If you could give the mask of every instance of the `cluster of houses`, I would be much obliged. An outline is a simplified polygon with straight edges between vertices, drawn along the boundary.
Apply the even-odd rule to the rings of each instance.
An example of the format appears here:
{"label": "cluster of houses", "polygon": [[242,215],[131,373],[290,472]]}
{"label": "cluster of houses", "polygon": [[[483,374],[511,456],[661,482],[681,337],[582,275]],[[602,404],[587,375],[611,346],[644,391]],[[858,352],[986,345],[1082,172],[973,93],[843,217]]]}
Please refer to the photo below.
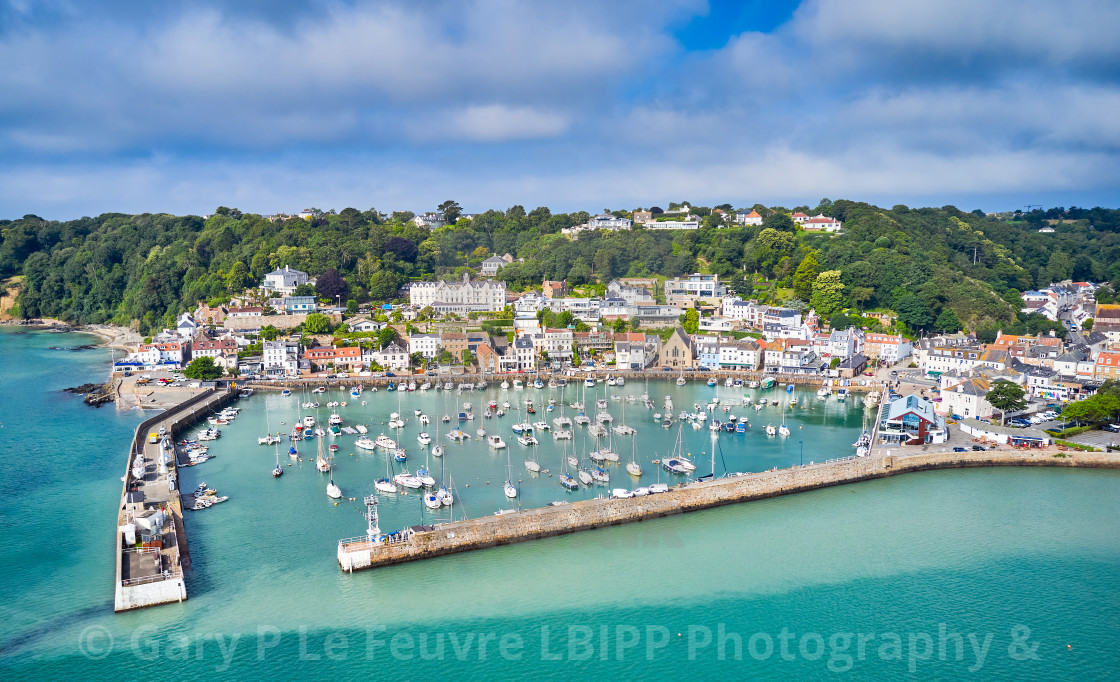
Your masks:
{"label": "cluster of houses", "polygon": [[999,414],[985,398],[994,383],[1003,380],[1021,385],[1030,398],[1043,402],[1067,402],[1091,396],[1107,380],[1120,380],[1120,305],[1097,304],[1095,313],[1106,321],[1098,328],[1084,333],[1073,329],[1064,340],[1053,334],[1030,336],[999,334],[992,344],[979,343],[974,337],[957,334],[924,339],[914,345],[913,361],[924,374],[938,382],[939,412],[966,418],[987,419]]}
{"label": "cluster of houses", "polygon": [[[685,204],[678,208],[656,214],[650,211],[638,210],[631,213],[632,218],[620,217],[608,212],[591,217],[586,223],[563,229],[561,233],[571,236],[584,232],[603,230],[613,231],[630,230],[636,227],[653,230],[696,230],[700,228],[702,221],[699,215],[692,213],[693,208]],[[841,221],[821,214],[813,217],[801,212],[794,212],[790,216],[794,223],[806,230],[830,232],[839,232],[842,226]],[[712,211],[722,217],[721,225],[731,226],[732,222],[742,225],[761,225],[764,217],[754,209],[737,211],[734,216],[726,215],[720,208]]]}
{"label": "cluster of houses", "polygon": [[1038,313],[1053,321],[1065,320],[1078,327],[1086,320],[1093,318],[1096,301],[1096,285],[1088,282],[1074,282],[1067,280],[1059,283],[1052,283],[1047,287],[1040,290],[1024,291],[1021,295],[1023,305],[1021,309],[1023,313]]}

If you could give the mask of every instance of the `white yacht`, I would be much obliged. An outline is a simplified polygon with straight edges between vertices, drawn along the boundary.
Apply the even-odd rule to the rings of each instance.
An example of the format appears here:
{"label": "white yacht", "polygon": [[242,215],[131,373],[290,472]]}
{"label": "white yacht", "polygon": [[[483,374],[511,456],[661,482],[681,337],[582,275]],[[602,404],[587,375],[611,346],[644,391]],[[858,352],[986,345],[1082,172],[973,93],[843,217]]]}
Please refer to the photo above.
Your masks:
{"label": "white yacht", "polygon": [[378,447],[375,442],[367,437],[358,438],[355,442],[355,447],[366,450],[374,450]]}
{"label": "white yacht", "polygon": [[507,447],[506,442],[502,439],[500,435],[496,434],[492,434],[487,438],[487,442],[490,447],[496,449],[502,449]]}
{"label": "white yacht", "polygon": [[417,437],[418,442],[422,445],[427,445],[431,443],[432,439],[430,435],[425,432],[421,432]]}

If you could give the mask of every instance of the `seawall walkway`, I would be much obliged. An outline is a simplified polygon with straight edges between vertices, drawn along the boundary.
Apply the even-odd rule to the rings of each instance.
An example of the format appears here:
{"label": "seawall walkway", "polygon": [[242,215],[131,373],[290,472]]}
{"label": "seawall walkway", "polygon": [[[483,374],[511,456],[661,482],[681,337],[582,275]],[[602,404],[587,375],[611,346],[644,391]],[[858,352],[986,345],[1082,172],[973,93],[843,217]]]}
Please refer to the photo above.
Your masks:
{"label": "seawall walkway", "polygon": [[1048,450],[1006,451],[925,453],[900,456],[871,456],[685,484],[664,493],[627,499],[598,499],[438,525],[433,529],[410,533],[400,542],[373,544],[365,537],[342,540],[338,543],[337,558],[341,569],[347,572],[429,558],[455,553],[656,518],[692,511],[920,471],[970,467],[1035,466],[1102,468],[1120,468],[1120,453],[1056,452]]}

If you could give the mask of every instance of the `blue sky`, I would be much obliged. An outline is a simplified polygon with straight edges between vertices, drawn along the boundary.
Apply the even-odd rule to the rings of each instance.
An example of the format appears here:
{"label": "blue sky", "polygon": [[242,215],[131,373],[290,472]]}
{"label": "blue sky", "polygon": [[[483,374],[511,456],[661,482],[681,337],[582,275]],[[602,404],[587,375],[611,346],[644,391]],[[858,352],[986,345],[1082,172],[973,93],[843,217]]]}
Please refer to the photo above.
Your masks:
{"label": "blue sky", "polygon": [[631,208],[685,200],[700,204],[814,205],[821,197],[1005,211],[1029,204],[1120,207],[1120,4],[1113,1],[963,0],[836,0],[709,2],[701,0],[572,0],[288,1],[0,0],[0,217],[70,218],[110,211],[204,213],[221,204],[264,213],[311,207],[423,211],[450,197],[470,212],[519,204],[562,211]]}

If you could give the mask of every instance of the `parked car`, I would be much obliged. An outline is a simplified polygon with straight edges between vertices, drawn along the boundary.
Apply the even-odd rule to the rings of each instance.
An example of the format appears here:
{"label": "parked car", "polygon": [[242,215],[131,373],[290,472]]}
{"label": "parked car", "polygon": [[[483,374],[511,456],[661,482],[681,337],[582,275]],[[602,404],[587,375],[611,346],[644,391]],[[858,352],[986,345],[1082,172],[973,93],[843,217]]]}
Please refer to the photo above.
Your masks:
{"label": "parked car", "polygon": [[1103,426],[1100,429],[1110,432],[1116,433],[1120,433],[1120,425],[1114,424],[1107,424]]}
{"label": "parked car", "polygon": [[967,452],[967,449],[964,447],[954,447],[953,450],[955,452]]}
{"label": "parked car", "polygon": [[972,451],[985,451],[988,449],[983,446],[977,445],[972,446]]}

